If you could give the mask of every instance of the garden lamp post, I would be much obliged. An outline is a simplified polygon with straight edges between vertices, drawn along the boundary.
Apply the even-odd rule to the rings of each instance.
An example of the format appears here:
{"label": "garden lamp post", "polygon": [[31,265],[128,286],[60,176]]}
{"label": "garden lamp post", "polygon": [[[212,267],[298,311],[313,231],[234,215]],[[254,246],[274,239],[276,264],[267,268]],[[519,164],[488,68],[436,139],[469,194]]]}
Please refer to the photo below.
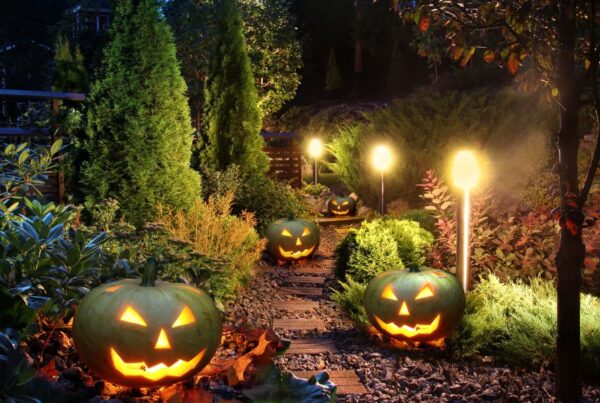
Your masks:
{"label": "garden lamp post", "polygon": [[314,160],[313,172],[314,184],[317,185],[318,181],[318,159],[322,156],[323,152],[323,145],[321,140],[317,138],[310,139],[308,146],[308,153],[310,157]]}
{"label": "garden lamp post", "polygon": [[457,226],[457,264],[456,275],[463,288],[465,294],[470,286],[469,264],[470,256],[470,247],[469,243],[470,235],[470,190],[476,186],[479,180],[480,172],[477,160],[473,152],[465,150],[458,152],[454,159],[452,169],[452,178],[455,186],[461,190],[462,194],[459,200]]}
{"label": "garden lamp post", "polygon": [[385,200],[384,177],[384,173],[389,170],[392,164],[392,153],[389,147],[382,145],[378,145],[373,149],[372,158],[372,162],[375,169],[379,171],[381,180],[380,183],[380,211],[381,215],[385,215]]}

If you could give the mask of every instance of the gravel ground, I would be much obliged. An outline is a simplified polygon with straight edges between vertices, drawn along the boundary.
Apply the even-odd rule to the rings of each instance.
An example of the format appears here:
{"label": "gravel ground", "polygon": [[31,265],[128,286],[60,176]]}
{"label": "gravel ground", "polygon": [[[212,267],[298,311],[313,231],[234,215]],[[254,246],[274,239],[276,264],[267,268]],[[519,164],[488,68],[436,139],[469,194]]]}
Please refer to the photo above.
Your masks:
{"label": "gravel ground", "polygon": [[[442,349],[430,347],[402,349],[383,345],[379,336],[356,330],[352,324],[329,298],[329,288],[335,286],[336,281],[330,276],[324,285],[325,291],[322,297],[305,297],[319,302],[319,309],[290,313],[274,309],[272,305],[274,301],[295,299],[299,297],[277,295],[277,291],[283,280],[289,273],[290,267],[279,267],[264,260],[258,266],[254,279],[240,298],[227,304],[228,322],[239,324],[246,322],[256,326],[270,326],[275,318],[312,318],[325,320],[327,331],[278,331],[280,336],[291,339],[303,337],[320,337],[334,340],[339,350],[339,354],[287,355],[278,359],[277,363],[282,369],[290,371],[354,369],[369,393],[365,395],[351,395],[337,398],[341,402],[398,402],[407,401],[440,402],[461,401],[476,402],[491,401],[514,402],[553,402],[554,378],[553,372],[544,367],[536,371],[511,369],[494,365],[491,359],[484,357],[471,360],[454,360]],[[332,229],[328,228],[322,231],[322,241],[318,254],[304,265],[330,265],[332,253],[340,235]],[[600,387],[584,386],[585,401],[600,402]]]}

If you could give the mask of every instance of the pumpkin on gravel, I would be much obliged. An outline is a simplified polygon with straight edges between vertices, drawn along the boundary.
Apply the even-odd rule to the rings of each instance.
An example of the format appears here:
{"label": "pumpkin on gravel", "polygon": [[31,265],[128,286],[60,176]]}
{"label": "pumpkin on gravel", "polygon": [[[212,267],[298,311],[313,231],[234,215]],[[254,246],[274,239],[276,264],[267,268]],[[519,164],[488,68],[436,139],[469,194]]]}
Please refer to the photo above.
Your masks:
{"label": "pumpkin on gravel", "polygon": [[203,291],[189,285],[155,281],[157,269],[156,261],[150,257],[141,280],[129,279],[106,284],[92,289],[79,305],[74,316],[73,327],[74,342],[81,358],[94,373],[113,383],[133,387],[149,387],[165,385],[187,378],[208,364],[220,344],[222,328],[220,315],[210,296]]}
{"label": "pumpkin on gravel", "polygon": [[268,241],[267,248],[268,253],[275,259],[279,261],[297,261],[308,257],[314,254],[320,242],[320,235],[319,228],[315,222],[304,219],[291,217],[291,218],[278,220],[272,223],[267,227],[266,236]]}
{"label": "pumpkin on gravel", "polygon": [[336,196],[329,198],[326,202],[327,211],[331,214],[335,216],[341,216],[352,215],[356,214],[356,200],[349,196]]}
{"label": "pumpkin on gravel", "polygon": [[432,341],[447,336],[460,321],[463,315],[466,302],[463,290],[455,276],[442,270],[413,267],[408,270],[384,272],[372,279],[369,283],[365,292],[363,304],[370,322],[379,330],[392,337],[407,341]]}

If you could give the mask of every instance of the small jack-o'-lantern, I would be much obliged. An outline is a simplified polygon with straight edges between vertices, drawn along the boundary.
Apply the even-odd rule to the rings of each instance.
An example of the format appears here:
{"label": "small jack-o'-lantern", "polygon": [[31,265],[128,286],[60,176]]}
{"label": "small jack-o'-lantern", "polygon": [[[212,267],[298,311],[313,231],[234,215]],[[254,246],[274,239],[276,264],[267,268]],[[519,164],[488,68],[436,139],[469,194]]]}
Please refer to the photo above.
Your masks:
{"label": "small jack-o'-lantern", "polygon": [[349,196],[336,196],[327,200],[326,204],[327,210],[330,214],[337,216],[354,215],[356,211],[356,200]]}
{"label": "small jack-o'-lantern", "polygon": [[464,312],[465,304],[465,295],[456,277],[442,270],[429,269],[419,270],[416,266],[407,271],[393,271],[382,273],[370,281],[365,292],[364,305],[369,320],[377,329],[390,336],[407,341],[431,341],[447,336],[460,321]]}
{"label": "small jack-o'-lantern", "polygon": [[287,218],[278,220],[270,224],[266,231],[266,236],[268,241],[267,248],[268,253],[275,259],[281,261],[295,261],[306,258],[312,255],[318,247],[320,240],[320,234],[318,226],[313,222],[308,220],[295,218]]}
{"label": "small jack-o'-lantern", "polygon": [[93,372],[111,382],[132,387],[149,387],[169,384],[190,376],[208,363],[220,344],[222,326],[219,313],[212,300],[205,292],[188,285],[163,282],[155,282],[156,272],[156,261],[150,258],[140,284],[137,280],[129,279],[106,284],[93,289],[80,303],[73,320],[73,332],[74,342],[82,359]]}

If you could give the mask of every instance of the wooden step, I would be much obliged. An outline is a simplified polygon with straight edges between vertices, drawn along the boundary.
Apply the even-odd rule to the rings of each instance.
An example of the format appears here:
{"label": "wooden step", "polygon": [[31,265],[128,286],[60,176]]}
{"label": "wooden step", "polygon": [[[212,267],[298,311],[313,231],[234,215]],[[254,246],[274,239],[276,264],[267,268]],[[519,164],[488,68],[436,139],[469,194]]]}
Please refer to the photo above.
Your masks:
{"label": "wooden step", "polygon": [[301,312],[308,311],[314,309],[319,309],[319,303],[315,301],[307,300],[286,300],[284,301],[276,301],[271,305],[276,309],[296,312],[301,311]]}
{"label": "wooden step", "polygon": [[292,340],[291,345],[286,352],[286,354],[317,354],[330,352],[333,353],[338,353],[338,350],[333,341],[329,339],[309,338],[311,339],[300,339]]}
{"label": "wooden step", "polygon": [[298,274],[305,274],[326,275],[324,276],[333,274],[332,268],[330,267],[329,267],[328,267],[306,266],[308,267],[301,267],[293,269],[293,273]]}
{"label": "wooden step", "polygon": [[291,283],[312,284],[324,284],[325,280],[325,278],[323,277],[311,276],[289,276],[285,278],[282,280],[286,283]]}
{"label": "wooden step", "polygon": [[320,330],[326,330],[326,325],[324,321],[320,319],[306,319],[302,318],[298,319],[286,318],[280,319],[273,319],[273,328],[275,328],[292,331],[301,330],[311,330],[315,329]]}
{"label": "wooden step", "polygon": [[288,295],[309,296],[321,296],[323,292],[323,288],[317,287],[279,287],[279,293],[283,295]]}
{"label": "wooden step", "polygon": [[348,225],[360,223],[365,219],[365,217],[355,216],[343,216],[341,217],[321,217],[316,220],[318,224],[322,226],[339,225]]}
{"label": "wooden step", "polygon": [[[337,387],[337,395],[360,394],[365,394],[367,391],[364,385],[360,381],[354,370],[325,370],[328,374],[330,379]],[[323,371],[293,371],[293,374],[299,377],[307,379],[316,374]]]}

